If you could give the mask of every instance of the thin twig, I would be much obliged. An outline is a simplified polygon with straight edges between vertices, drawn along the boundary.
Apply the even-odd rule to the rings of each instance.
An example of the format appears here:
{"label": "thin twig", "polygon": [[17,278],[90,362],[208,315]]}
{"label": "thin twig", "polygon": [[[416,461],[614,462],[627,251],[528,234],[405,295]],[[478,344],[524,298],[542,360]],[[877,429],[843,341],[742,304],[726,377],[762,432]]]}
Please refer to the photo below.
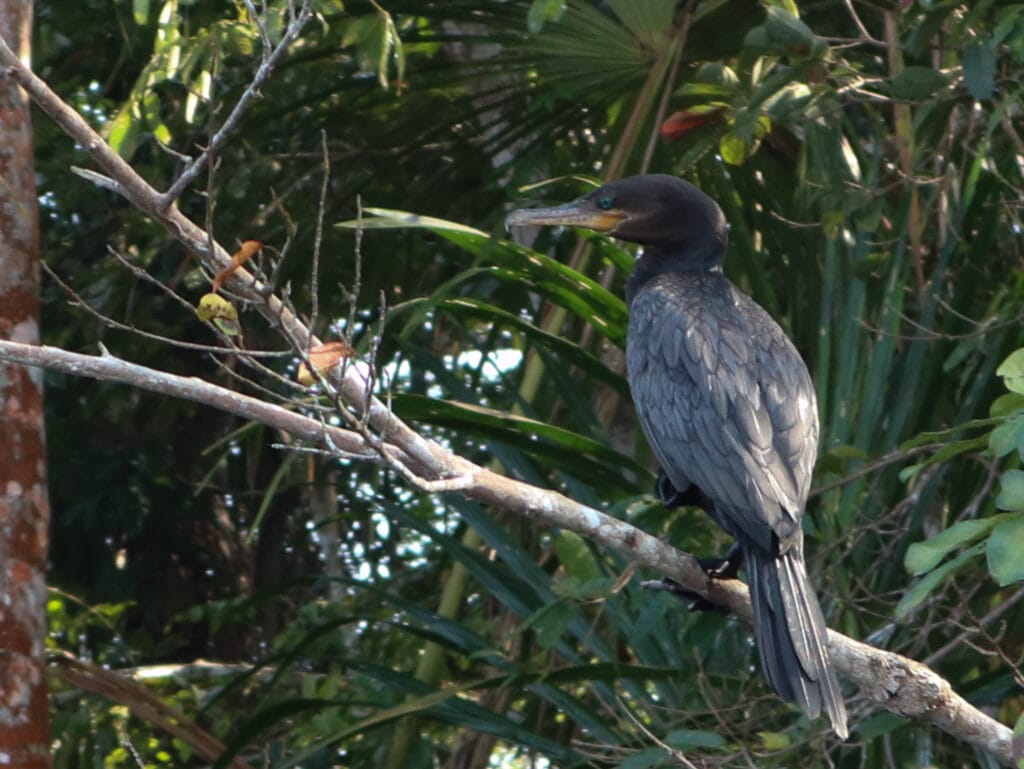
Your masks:
{"label": "thin twig", "polygon": [[322,245],[323,229],[331,171],[330,158],[327,142],[326,132],[321,131],[322,163],[323,175],[320,192],[314,237],[311,271],[311,312],[309,324],[311,329],[316,330],[319,311],[319,269]]}
{"label": "thin twig", "polygon": [[159,210],[165,211],[171,207],[184,191],[205,169],[212,156],[234,132],[242,117],[271,75],[276,65],[299,35],[306,24],[312,16],[312,0],[304,0],[301,9],[290,21],[280,41],[271,53],[264,58],[251,81],[220,128],[209,141],[208,145],[182,172],[176,181],[160,196]]}

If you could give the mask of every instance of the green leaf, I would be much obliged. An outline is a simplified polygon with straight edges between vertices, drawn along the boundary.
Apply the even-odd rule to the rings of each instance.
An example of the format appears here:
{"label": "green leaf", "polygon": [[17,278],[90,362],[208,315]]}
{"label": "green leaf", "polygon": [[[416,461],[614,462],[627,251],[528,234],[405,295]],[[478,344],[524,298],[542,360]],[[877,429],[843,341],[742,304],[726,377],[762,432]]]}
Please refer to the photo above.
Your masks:
{"label": "green leaf", "polygon": [[1018,411],[1024,410],[1024,395],[1016,392],[1010,392],[999,396],[992,404],[990,408],[990,416],[997,418],[1006,418]]}
{"label": "green leaf", "polygon": [[969,44],[963,51],[963,63],[965,83],[970,94],[979,101],[991,99],[994,89],[996,65],[996,52],[990,40]]}
{"label": "green leaf", "polygon": [[568,574],[583,583],[601,577],[601,571],[587,542],[573,532],[566,530],[562,530],[558,533],[556,548],[560,562]]}
{"label": "green leaf", "polygon": [[1024,515],[1016,515],[1002,522],[993,532],[987,543],[987,558],[989,571],[1001,587],[1024,579]]}
{"label": "green leaf", "polygon": [[605,443],[566,429],[525,417],[473,404],[402,393],[392,398],[396,412],[408,419],[429,421],[434,424],[456,427],[462,430],[504,442],[546,459],[557,467],[590,475],[597,473],[607,475],[610,467],[643,474],[646,470],[634,460],[608,447]]}
{"label": "green leaf", "polygon": [[702,730],[678,729],[671,732],[664,737],[665,744],[672,748],[685,749],[695,748],[714,749],[727,747],[728,741],[717,732]]}
{"label": "green leaf", "polygon": [[867,741],[889,734],[907,725],[907,720],[888,712],[882,712],[867,718],[856,726],[858,738]]}
{"label": "green leaf", "polygon": [[547,651],[553,649],[562,636],[574,615],[574,611],[571,605],[563,602],[559,602],[543,607],[526,620],[523,627],[532,627],[536,635],[537,644]]}
{"label": "green leaf", "polygon": [[662,748],[654,747],[649,747],[632,754],[618,765],[618,769],[651,769],[660,765],[665,761],[669,760],[669,756]]}
{"label": "green leaf", "polygon": [[768,732],[762,731],[757,734],[761,738],[763,748],[768,751],[780,751],[791,747],[793,743],[792,738],[788,734],[781,732]]}
{"label": "green leaf", "polygon": [[1011,452],[1024,446],[1024,415],[1019,415],[1008,418],[1004,423],[993,430],[989,437],[989,447],[997,457],[1002,457]]}
{"label": "green leaf", "polygon": [[946,85],[946,76],[931,67],[919,66],[910,66],[893,78],[891,82],[891,93],[894,98],[902,100],[924,100]]}
{"label": "green leaf", "polygon": [[794,15],[779,7],[768,7],[765,23],[749,31],[744,40],[744,48],[756,55],[781,55],[802,58],[812,57],[819,58],[828,50],[827,43],[816,35],[806,24]]}
{"label": "green leaf", "polygon": [[1008,356],[1000,365],[996,370],[996,374],[1004,378],[1004,383],[1007,388],[1013,392],[1024,394],[1024,348],[1015,351]]}
{"label": "green leaf", "polygon": [[929,595],[949,577],[969,563],[974,558],[982,554],[986,546],[986,542],[981,542],[966,550],[956,558],[931,571],[904,593],[894,610],[894,615],[897,620],[903,621],[910,612],[926,600]]}
{"label": "green leaf", "polygon": [[734,133],[727,133],[719,140],[719,149],[723,160],[731,165],[738,166],[742,165],[746,160],[748,156],[748,145],[746,141]]}
{"label": "green leaf", "polygon": [[1013,469],[1004,473],[999,480],[1001,488],[995,502],[996,506],[1001,510],[1014,511],[1024,510],[1024,471],[1017,469]]}
{"label": "green leaf", "polygon": [[135,23],[141,26],[145,25],[148,21],[150,4],[149,0],[133,0],[133,16]]}
{"label": "green leaf", "polygon": [[366,208],[371,218],[341,222],[335,226],[351,229],[385,229],[426,228],[484,260],[495,265],[493,276],[502,279],[531,283],[550,300],[564,307],[593,326],[595,330],[620,346],[624,346],[627,315],[625,303],[594,280],[546,256],[526,247],[492,238],[482,231],[455,222],[388,209]]}
{"label": "green leaf", "polygon": [[140,133],[139,122],[133,114],[130,105],[121,110],[110,124],[107,134],[108,143],[121,157],[127,160],[133,155],[138,143],[138,138]]}
{"label": "green leaf", "polygon": [[943,558],[954,549],[977,540],[985,536],[1002,520],[1003,515],[979,520],[967,520],[959,522],[927,541],[914,543],[908,548],[904,561],[905,568],[912,574],[919,575],[929,571],[936,567]]}

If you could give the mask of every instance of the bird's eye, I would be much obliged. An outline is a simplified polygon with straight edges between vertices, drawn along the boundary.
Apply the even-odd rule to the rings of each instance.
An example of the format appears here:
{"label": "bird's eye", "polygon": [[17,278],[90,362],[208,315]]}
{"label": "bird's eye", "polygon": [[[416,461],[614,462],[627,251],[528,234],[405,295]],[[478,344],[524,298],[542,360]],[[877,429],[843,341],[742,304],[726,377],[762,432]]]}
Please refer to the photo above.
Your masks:
{"label": "bird's eye", "polygon": [[598,207],[603,210],[607,211],[613,208],[614,201],[613,197],[609,195],[606,195],[599,198],[598,203]]}

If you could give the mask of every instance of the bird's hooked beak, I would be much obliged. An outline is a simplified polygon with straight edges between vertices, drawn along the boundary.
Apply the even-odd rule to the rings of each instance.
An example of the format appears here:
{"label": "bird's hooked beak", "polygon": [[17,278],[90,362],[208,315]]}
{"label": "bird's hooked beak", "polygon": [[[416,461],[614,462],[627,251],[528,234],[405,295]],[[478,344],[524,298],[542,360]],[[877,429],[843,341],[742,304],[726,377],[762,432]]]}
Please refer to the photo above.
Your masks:
{"label": "bird's hooked beak", "polygon": [[550,225],[583,227],[606,233],[613,233],[617,226],[628,217],[627,211],[619,209],[603,210],[597,207],[592,200],[585,197],[562,205],[545,208],[529,209],[519,209],[509,214],[505,221],[506,229],[516,227]]}

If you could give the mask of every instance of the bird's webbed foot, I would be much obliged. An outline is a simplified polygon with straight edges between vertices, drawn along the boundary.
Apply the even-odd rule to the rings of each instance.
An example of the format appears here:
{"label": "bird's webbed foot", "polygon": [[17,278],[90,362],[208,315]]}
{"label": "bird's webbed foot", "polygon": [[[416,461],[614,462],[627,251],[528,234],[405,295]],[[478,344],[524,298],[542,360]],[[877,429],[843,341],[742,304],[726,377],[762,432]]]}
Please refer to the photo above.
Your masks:
{"label": "bird's webbed foot", "polygon": [[[738,543],[734,543],[724,558],[706,559],[698,559],[701,568],[711,580],[737,579],[739,570],[743,562],[743,552]],[[680,583],[669,577],[662,577],[661,582],[662,588],[686,603],[688,610],[692,612],[715,611],[725,611],[724,608],[683,587]]]}

